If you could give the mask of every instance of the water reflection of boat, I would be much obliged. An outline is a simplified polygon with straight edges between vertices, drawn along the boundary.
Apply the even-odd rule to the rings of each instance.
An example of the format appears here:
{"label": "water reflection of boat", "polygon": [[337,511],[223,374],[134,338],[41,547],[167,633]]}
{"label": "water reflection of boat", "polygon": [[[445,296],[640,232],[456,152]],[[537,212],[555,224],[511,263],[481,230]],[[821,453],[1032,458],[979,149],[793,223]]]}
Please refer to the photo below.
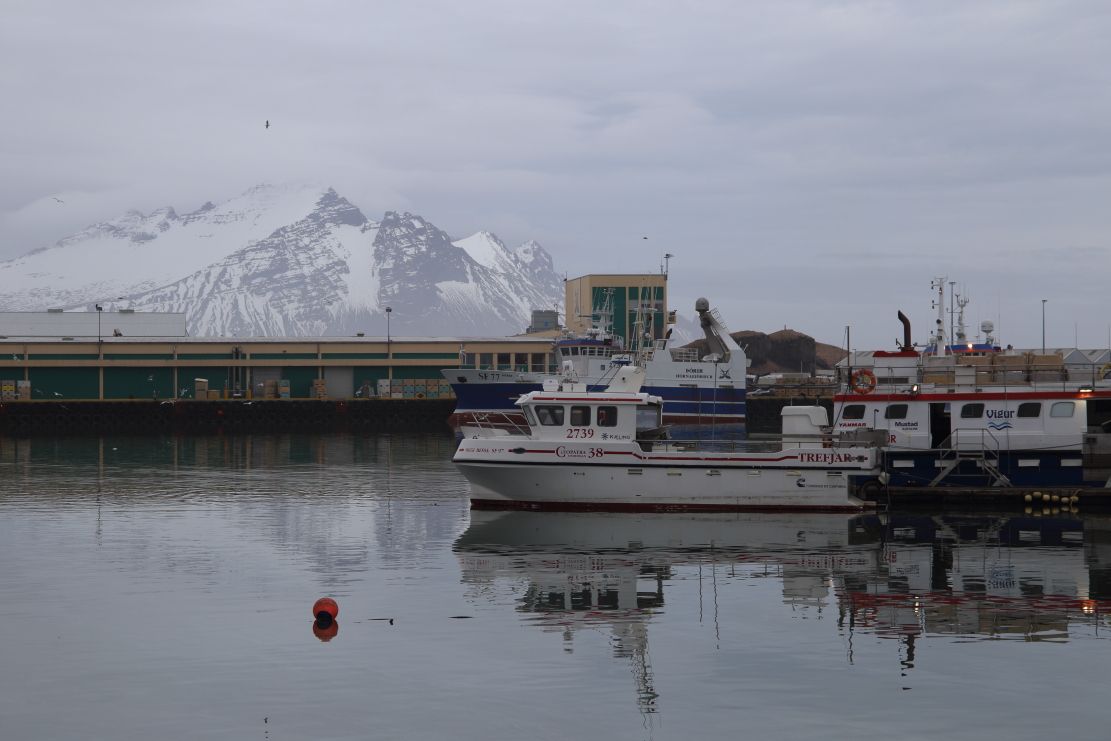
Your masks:
{"label": "water reflection of boat", "polygon": [[501,512],[475,510],[471,514],[471,525],[455,543],[464,582],[481,587],[501,578],[525,578],[528,584],[516,601],[516,610],[531,624],[562,635],[565,651],[572,651],[577,632],[609,629],[614,657],[629,661],[635,680],[638,705],[643,713],[654,712],[657,698],[649,652],[648,624],[665,607],[665,587],[678,568],[717,564],[758,564],[780,559],[784,601],[798,605],[822,605],[828,600],[828,571],[833,565],[842,570],[871,569],[878,538],[855,527],[864,521],[844,513],[752,514],[641,514],[521,511]]}
{"label": "water reflection of boat", "polygon": [[855,627],[894,637],[920,636],[928,634],[977,635],[999,638],[1011,635],[1028,640],[1067,640],[1071,623],[1103,619],[1111,610],[1111,520],[1102,517],[1062,518],[979,516],[947,517],[893,516],[884,528],[885,542],[882,560],[866,580],[844,578],[839,603]]}
{"label": "water reflection of boat", "polygon": [[[648,625],[663,618],[665,602],[679,590],[674,581],[728,569],[728,581],[713,580],[713,588],[769,576],[781,582],[781,600],[796,617],[800,609],[833,607],[837,629],[831,639],[861,631],[898,640],[904,669],[912,668],[923,640],[953,636],[1018,637],[1030,641],[1067,641],[1076,625],[1104,624],[1111,613],[1111,518],[978,516],[852,515],[830,513],[782,514],[660,514],[496,512],[472,511],[471,525],[455,543],[464,582],[482,587],[504,578],[527,580],[515,602],[521,618],[546,630],[561,631],[569,651],[578,630],[608,627],[613,635],[614,655],[632,661],[641,708],[650,713],[656,700],[648,651]],[[682,620],[682,610],[672,610],[675,620]]]}

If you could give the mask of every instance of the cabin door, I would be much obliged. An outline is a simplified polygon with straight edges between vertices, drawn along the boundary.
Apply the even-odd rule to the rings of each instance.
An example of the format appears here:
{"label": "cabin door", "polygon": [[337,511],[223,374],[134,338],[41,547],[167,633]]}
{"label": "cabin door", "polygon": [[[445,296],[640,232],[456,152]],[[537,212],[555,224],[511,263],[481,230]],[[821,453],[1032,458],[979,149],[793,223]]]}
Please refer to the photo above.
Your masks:
{"label": "cabin door", "polygon": [[930,424],[931,448],[941,448],[943,444],[951,436],[951,417],[948,403],[929,403],[930,417]]}

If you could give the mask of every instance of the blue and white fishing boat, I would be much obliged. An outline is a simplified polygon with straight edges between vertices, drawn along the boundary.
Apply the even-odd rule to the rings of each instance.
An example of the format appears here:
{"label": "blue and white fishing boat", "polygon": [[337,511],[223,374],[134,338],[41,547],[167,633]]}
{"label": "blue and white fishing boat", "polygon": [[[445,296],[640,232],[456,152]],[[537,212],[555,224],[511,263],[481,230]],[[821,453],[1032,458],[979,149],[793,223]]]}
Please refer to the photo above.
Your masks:
{"label": "blue and white fishing boat", "polygon": [[967,342],[962,329],[954,333],[960,342],[947,340],[940,299],[937,329],[921,351],[911,341],[910,321],[899,311],[905,338],[898,350],[851,354],[842,368],[843,386],[835,397],[832,433],[843,440],[861,431],[874,437],[874,430],[884,434],[878,478],[859,478],[853,490],[866,498],[874,498],[884,487],[921,488],[924,492],[948,488],[1005,490],[1032,488],[1074,489],[1111,487],[1111,383],[1108,365],[1068,366],[1061,355],[1001,348],[992,335],[992,322],[982,323],[983,342]]}
{"label": "blue and white fishing boat", "polygon": [[[734,438],[744,437],[747,358],[743,349],[733,340],[716,310],[711,310],[707,299],[699,298],[695,305],[709,350],[701,355],[693,348],[672,348],[671,337],[645,342],[639,347],[626,349],[620,337],[612,333],[612,311],[607,304],[596,309],[591,330],[580,336],[562,336],[553,342],[553,352],[561,368],[568,369],[590,391],[604,390],[620,369],[633,364],[645,370],[644,392],[663,399],[663,420],[676,436],[691,438],[705,437]],[[505,420],[517,425],[526,423],[515,402],[523,395],[540,389],[553,374],[481,368],[452,368],[441,371],[451,384],[457,399],[452,425],[463,433],[477,422],[488,426],[491,419]]]}

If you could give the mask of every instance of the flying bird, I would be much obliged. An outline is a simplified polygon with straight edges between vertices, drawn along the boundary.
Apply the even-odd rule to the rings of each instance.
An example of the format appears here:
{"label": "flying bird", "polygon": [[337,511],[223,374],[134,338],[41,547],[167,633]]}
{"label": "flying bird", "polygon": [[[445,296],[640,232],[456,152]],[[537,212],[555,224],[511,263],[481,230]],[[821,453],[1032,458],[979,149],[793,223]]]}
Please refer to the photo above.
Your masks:
{"label": "flying bird", "polygon": [[59,198],[55,197],[52,197],[55,201],[61,204],[64,204],[65,202]]}
{"label": "flying bird", "polygon": [[270,127],[270,123],[267,119],[265,122],[265,128],[267,129]]}

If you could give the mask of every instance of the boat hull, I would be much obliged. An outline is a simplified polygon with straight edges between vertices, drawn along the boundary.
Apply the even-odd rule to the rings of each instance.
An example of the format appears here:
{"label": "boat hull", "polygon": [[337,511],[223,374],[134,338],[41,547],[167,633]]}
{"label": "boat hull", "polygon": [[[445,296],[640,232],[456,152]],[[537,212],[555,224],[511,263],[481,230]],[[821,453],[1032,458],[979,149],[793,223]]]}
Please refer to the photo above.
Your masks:
{"label": "boat hull", "polygon": [[472,506],[476,508],[543,509],[569,511],[680,511],[703,512],[800,510],[807,511],[854,512],[866,507],[865,503],[848,495],[848,471],[836,469],[761,468],[729,468],[717,463],[699,466],[514,463],[462,461],[455,462],[472,486]]}

